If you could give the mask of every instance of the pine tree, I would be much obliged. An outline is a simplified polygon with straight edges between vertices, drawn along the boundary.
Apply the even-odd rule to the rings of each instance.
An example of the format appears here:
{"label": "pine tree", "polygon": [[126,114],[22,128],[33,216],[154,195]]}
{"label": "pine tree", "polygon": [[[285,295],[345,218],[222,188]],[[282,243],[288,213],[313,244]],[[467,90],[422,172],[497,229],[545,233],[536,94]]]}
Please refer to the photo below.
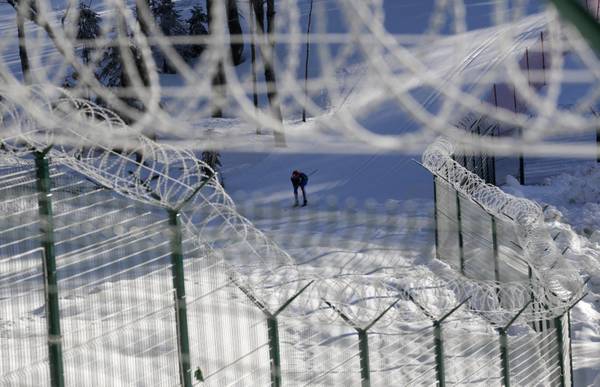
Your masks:
{"label": "pine tree", "polygon": [[[154,0],[151,4],[151,10],[157,25],[165,36],[186,35],[186,30],[181,19],[181,15],[175,8],[175,3],[171,0]],[[165,73],[175,73],[175,70],[172,68],[164,54],[160,54],[159,56],[162,63],[162,71]],[[180,54],[184,54],[184,47],[180,45],[175,45],[174,47]]]}
{"label": "pine tree", "polygon": [[230,45],[233,64],[236,66],[244,62],[243,51],[244,45],[241,39],[243,31],[241,26],[240,17],[236,0],[227,0],[227,13],[229,33],[232,41]]}
{"label": "pine tree", "polygon": [[[191,36],[204,36],[208,35],[208,30],[206,26],[208,19],[207,15],[201,6],[197,5],[192,8],[190,17],[186,21],[188,25],[188,34]],[[198,44],[194,43],[194,44],[189,45],[187,52],[187,57],[190,59],[194,59],[200,56],[205,48],[205,44]]]}
{"label": "pine tree", "polygon": [[[136,0],[136,16],[140,24],[141,30],[145,35],[150,36],[150,28],[141,13],[141,7],[149,11],[156,25],[164,36],[170,36],[185,35],[187,32],[179,11],[175,7],[175,3],[171,0]],[[155,61],[161,65],[163,73],[175,73],[175,71],[171,66],[166,56],[160,50],[160,48],[153,46],[152,48]],[[179,45],[173,45],[180,55],[185,54],[185,46]]]}
{"label": "pine tree", "polygon": [[276,146],[281,147],[286,147],[285,133],[281,130],[283,127],[283,118],[278,94],[276,76],[274,68],[275,42],[273,38],[275,23],[275,4],[274,0],[266,0],[266,15],[263,0],[251,0],[254,11],[254,15],[258,32],[261,35],[266,36],[270,50],[269,54],[263,44],[259,45],[264,64],[264,74],[265,80],[268,86],[267,97],[273,117],[281,123],[281,129],[276,129],[273,133]]}
{"label": "pine tree", "polygon": [[[100,28],[101,18],[98,13],[85,4],[80,2],[79,7],[79,13],[77,35],[77,40],[90,40],[97,39],[101,34]],[[89,61],[89,56],[93,48],[88,44],[84,42],[82,52],[82,58],[86,65]]]}
{"label": "pine tree", "polygon": [[212,170],[211,172],[208,168],[204,167],[202,171],[206,178],[212,178],[212,172],[218,173],[222,165],[221,162],[221,156],[219,152],[211,150],[207,150],[202,152],[202,158],[201,156],[202,161],[208,165]]}
{"label": "pine tree", "polygon": [[[96,76],[103,85],[110,88],[125,88],[133,85],[125,68],[121,52],[121,46],[114,46],[107,49],[104,53],[102,58],[99,62],[97,68]],[[136,72],[144,86],[149,86],[149,79],[147,69],[139,51],[131,42],[127,48],[134,60],[136,67],[130,70]],[[145,109],[141,101],[132,97],[119,97],[123,102],[136,109],[142,111]],[[106,105],[120,115],[123,120],[128,123],[133,123],[133,118],[110,105],[110,101],[96,101],[102,105]]]}

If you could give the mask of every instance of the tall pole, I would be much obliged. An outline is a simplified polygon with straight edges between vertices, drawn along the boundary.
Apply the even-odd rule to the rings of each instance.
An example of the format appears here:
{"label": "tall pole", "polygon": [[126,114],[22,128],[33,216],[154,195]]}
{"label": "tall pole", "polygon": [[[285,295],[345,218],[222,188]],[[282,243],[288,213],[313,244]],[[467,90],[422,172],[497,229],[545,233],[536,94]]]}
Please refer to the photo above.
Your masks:
{"label": "tall pole", "polygon": [[456,190],[456,196],[457,218],[458,240],[459,254],[460,270],[461,274],[465,275],[465,266],[464,247],[463,243],[462,222],[461,210],[460,199],[460,193]]}
{"label": "tall pole", "polygon": [[[251,62],[252,72],[253,94],[253,101],[256,113],[258,110],[258,103],[257,80],[256,57],[256,32],[254,10],[253,6],[252,1],[249,1],[249,21],[251,32],[251,42],[250,46],[251,50]],[[261,134],[261,130],[259,125],[257,125],[256,132],[257,134]]]}
{"label": "tall pole", "polygon": [[308,22],[306,36],[306,49],[305,72],[305,78],[304,87],[305,103],[302,110],[302,121],[306,123],[306,105],[308,101],[308,67],[309,63],[310,43],[310,35],[311,23],[313,7],[313,0],[311,0],[308,18]]}
{"label": "tall pole", "polygon": [[438,225],[439,221],[438,217],[438,213],[437,190],[437,183],[436,176],[434,173],[433,180],[433,187],[434,209],[434,232],[435,254],[435,258],[439,260],[439,236]]}
{"label": "tall pole", "polygon": [[191,364],[186,299],[184,277],[183,252],[182,232],[179,211],[175,210],[168,210],[169,220],[169,226],[171,234],[171,258],[173,285],[175,292],[175,298],[177,329],[179,369],[181,385],[185,387],[192,386]]}
{"label": "tall pole", "polygon": [[51,184],[47,154],[49,148],[42,152],[36,152],[35,156],[38,198],[38,205],[40,220],[41,242],[43,250],[43,263],[45,283],[49,357],[50,375],[50,382],[53,387],[64,387],[64,371],[62,353],[62,340],[60,324],[55,244],[52,203]]}

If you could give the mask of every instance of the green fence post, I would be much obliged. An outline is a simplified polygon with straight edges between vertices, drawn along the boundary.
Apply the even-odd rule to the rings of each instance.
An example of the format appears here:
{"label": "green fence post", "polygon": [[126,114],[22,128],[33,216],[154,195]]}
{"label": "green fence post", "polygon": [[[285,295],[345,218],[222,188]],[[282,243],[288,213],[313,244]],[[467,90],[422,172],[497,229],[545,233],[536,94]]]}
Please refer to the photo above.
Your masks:
{"label": "green fence post", "polygon": [[436,364],[436,373],[439,387],[445,387],[445,377],[444,354],[443,338],[442,325],[443,321],[447,318],[457,310],[468,301],[472,297],[468,297],[460,303],[447,313],[440,318],[433,321],[434,335],[435,356]]}
{"label": "green fence post", "polygon": [[575,1],[569,0],[549,0],[556,8],[561,17],[562,18],[570,22],[581,34],[587,42],[590,47],[600,54],[600,25],[597,21],[582,5]]}
{"label": "green fence post", "polygon": [[186,301],[184,275],[183,254],[183,242],[180,218],[180,213],[176,210],[168,209],[169,221],[169,226],[171,233],[171,258],[173,282],[173,287],[175,291],[175,297],[176,317],[178,341],[178,357],[181,385],[187,387],[192,385],[191,365]]}
{"label": "green fence post", "polygon": [[268,336],[269,346],[270,365],[271,375],[271,387],[281,387],[282,383],[281,372],[281,365],[280,352],[279,339],[278,322],[276,317],[271,315],[267,319]]}
{"label": "green fence post", "polygon": [[493,246],[494,268],[494,278],[496,282],[500,282],[499,263],[499,251],[497,237],[497,225],[496,220],[494,215],[491,215],[492,240]]}
{"label": "green fence post", "polygon": [[444,358],[443,339],[441,323],[437,320],[433,322],[434,330],[434,338],[435,352],[436,370],[436,374],[439,387],[445,387],[445,377]]}
{"label": "green fence post", "polygon": [[457,217],[458,229],[459,256],[460,262],[460,272],[464,275],[465,266],[464,257],[463,239],[462,228],[461,212],[460,201],[460,195],[458,190],[455,190],[456,194]]}
{"label": "green fence post", "polygon": [[499,333],[500,349],[501,364],[503,384],[506,387],[510,387],[510,369],[508,348],[508,344],[507,333],[506,329],[503,327],[498,329]]}
{"label": "green fence post", "polygon": [[435,241],[434,239],[435,247],[435,258],[439,260],[439,245],[438,222],[438,216],[437,211],[438,213],[437,192],[437,184],[436,175],[433,175],[433,187],[434,209],[434,235]]}
{"label": "green fence post", "polygon": [[361,374],[361,387],[370,387],[370,366],[369,353],[368,334],[366,330],[358,328],[357,330],[359,342],[359,351]]}
{"label": "green fence post", "polygon": [[310,281],[278,308],[275,312],[271,313],[265,304],[260,301],[251,291],[238,282],[230,275],[230,280],[260,309],[267,318],[268,341],[269,347],[270,367],[271,387],[282,387],[281,365],[279,336],[278,321],[277,316],[314,282],[314,280]]}
{"label": "green fence post", "polygon": [[38,194],[38,205],[40,220],[40,230],[42,234],[41,244],[43,249],[43,260],[45,283],[48,336],[50,379],[52,387],[64,387],[64,371],[62,353],[62,342],[58,296],[54,232],[51,185],[47,153],[51,147],[47,147],[44,151],[35,153],[36,175],[36,182]]}
{"label": "green fence post", "polygon": [[[571,305],[567,310],[567,324],[569,344],[569,358],[570,376],[571,386],[574,386],[573,363],[572,337],[571,336],[571,323],[570,312],[573,307],[580,301],[586,297],[589,293],[585,293]],[[585,286],[591,277],[590,277],[584,282],[584,286]]]}
{"label": "green fence post", "polygon": [[399,297],[375,318],[364,328],[362,328],[353,323],[351,319],[345,314],[331,303],[324,299],[321,299],[340,316],[346,323],[357,331],[359,342],[359,354],[361,373],[361,387],[370,387],[370,362],[369,353],[368,334],[368,330],[373,326],[393,307],[403,298]]}
{"label": "green fence post", "polygon": [[532,302],[530,299],[509,322],[503,327],[498,328],[499,334],[501,363],[503,383],[505,387],[510,387],[510,372],[509,351],[507,333],[507,331],[509,328],[523,312]]}
{"label": "green fence post", "polygon": [[560,387],[566,387],[565,373],[566,375],[565,365],[564,346],[563,333],[564,335],[563,329],[562,316],[559,316],[554,319],[556,330],[558,349],[558,353],[557,353],[560,370]]}

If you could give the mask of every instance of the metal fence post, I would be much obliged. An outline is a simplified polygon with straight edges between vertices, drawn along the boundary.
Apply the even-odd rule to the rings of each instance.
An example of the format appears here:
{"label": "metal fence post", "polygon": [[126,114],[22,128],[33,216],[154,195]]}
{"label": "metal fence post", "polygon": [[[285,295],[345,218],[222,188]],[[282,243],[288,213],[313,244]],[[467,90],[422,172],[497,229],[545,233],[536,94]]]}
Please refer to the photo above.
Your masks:
{"label": "metal fence post", "polygon": [[281,370],[280,347],[279,344],[279,339],[278,322],[276,316],[270,315],[267,319],[268,336],[269,346],[270,365],[271,375],[271,387],[279,387],[282,385]]}
{"label": "metal fence post", "polygon": [[361,375],[361,387],[370,387],[370,361],[369,354],[368,333],[369,329],[373,326],[393,307],[400,301],[401,297],[400,296],[366,326],[367,327],[362,328],[353,323],[349,317],[339,309],[331,303],[324,299],[322,300],[339,315],[346,323],[357,331],[359,342],[359,352]]}
{"label": "metal fence post", "polygon": [[44,151],[35,153],[36,175],[36,182],[38,194],[38,206],[40,219],[41,243],[43,250],[43,261],[45,284],[48,337],[50,380],[53,387],[64,387],[64,372],[62,352],[62,340],[60,324],[55,248],[51,186],[51,184],[47,154],[51,147],[47,147]]}
{"label": "metal fence post", "polygon": [[433,175],[433,187],[434,209],[434,235],[435,241],[434,239],[435,247],[435,258],[439,260],[439,245],[438,222],[438,214],[437,191],[437,184],[436,175]]}
{"label": "metal fence post", "polygon": [[509,351],[507,333],[507,331],[509,328],[523,312],[532,302],[530,299],[511,320],[503,327],[498,328],[499,333],[500,351],[501,361],[502,375],[503,383],[505,387],[510,387],[510,372]]}
{"label": "metal fence post", "polygon": [[497,226],[495,216],[491,214],[492,241],[493,245],[494,268],[494,278],[496,282],[500,281],[499,258],[499,253],[497,237]]}
{"label": "metal fence post", "polygon": [[175,291],[175,299],[178,345],[178,359],[181,385],[187,387],[192,385],[191,365],[189,339],[184,276],[182,232],[180,218],[180,212],[172,209],[168,209],[169,221],[169,226],[171,233],[171,258],[173,282],[173,287]]}
{"label": "metal fence post", "polygon": [[444,358],[443,339],[441,323],[437,320],[433,322],[434,329],[433,334],[434,332],[435,359],[436,363],[436,373],[438,384],[438,386],[443,387],[445,386],[445,377]]}
{"label": "metal fence post", "polygon": [[[571,323],[570,312],[573,307],[588,295],[588,293],[584,293],[582,296],[573,303],[571,305],[567,310],[567,324],[569,344],[569,356],[570,378],[571,386],[574,386],[573,363],[573,351],[572,346],[571,327]],[[591,277],[584,282],[584,287],[588,281]]]}
{"label": "metal fence post", "polygon": [[248,289],[236,281],[234,277],[230,276],[230,279],[250,300],[253,303],[263,312],[267,319],[268,340],[269,350],[271,387],[281,387],[282,385],[280,348],[278,322],[277,316],[284,310],[302,293],[315,281],[313,280],[310,281],[284,303],[273,313],[268,310],[267,306],[263,303]]}
{"label": "metal fence post", "polygon": [[560,387],[566,387],[565,373],[566,374],[565,366],[564,345],[563,335],[564,333],[563,331],[562,316],[559,316],[554,319],[556,330],[558,349],[557,355],[560,369]]}
{"label": "metal fence post", "polygon": [[368,335],[367,330],[362,329],[358,328],[357,330],[359,342],[359,354],[360,358],[361,378],[361,387],[370,387],[370,367],[369,352]]}
{"label": "metal fence post", "polygon": [[499,333],[500,349],[501,364],[503,385],[506,387],[510,387],[510,368],[509,359],[508,344],[507,333],[506,329],[503,327],[498,329]]}
{"label": "metal fence post", "polygon": [[436,373],[439,387],[445,387],[445,377],[444,354],[442,323],[446,319],[468,301],[471,297],[468,297],[440,318],[433,321],[434,341],[435,351],[436,369]]}
{"label": "metal fence post", "polygon": [[464,250],[463,244],[462,223],[461,215],[460,198],[459,190],[455,190],[456,194],[457,217],[458,233],[459,254],[460,264],[460,270],[461,274],[465,274]]}

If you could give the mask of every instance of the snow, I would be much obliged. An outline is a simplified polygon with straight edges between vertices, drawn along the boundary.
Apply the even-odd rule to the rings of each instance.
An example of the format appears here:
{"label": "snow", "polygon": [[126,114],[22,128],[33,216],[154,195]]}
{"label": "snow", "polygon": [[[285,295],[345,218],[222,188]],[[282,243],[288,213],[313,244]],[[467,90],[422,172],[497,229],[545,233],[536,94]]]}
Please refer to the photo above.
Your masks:
{"label": "snow", "polygon": [[[264,151],[271,139],[269,134],[251,140],[257,149],[222,152],[225,188],[233,195],[241,212],[291,254],[303,274],[317,273],[321,276],[361,276],[364,282],[382,278],[397,282],[409,281],[410,272],[423,271],[432,275],[447,268],[433,260],[432,189],[431,174],[411,160],[420,158],[417,154],[374,153],[362,148],[351,154],[339,138],[331,136],[331,143],[339,141],[342,152],[325,154],[310,138],[311,126],[320,125],[318,116],[305,125],[291,119],[286,124],[289,128],[290,151],[283,153]],[[548,180],[544,186],[520,186],[515,178],[507,180],[506,192],[531,198],[550,206],[545,209],[546,221],[561,233],[558,241],[568,248],[567,257],[585,274],[590,276],[590,294],[572,310],[576,385],[600,385],[600,260],[600,203],[599,199],[600,168],[590,165]],[[232,295],[217,287],[227,280],[213,271],[214,283],[199,283],[198,279],[189,278],[190,299],[196,300],[189,311],[190,325],[203,328],[191,330],[192,340],[205,346],[193,355],[193,364],[203,364],[205,377],[216,375],[224,379],[211,379],[214,385],[237,382],[248,385],[268,385],[266,330],[263,316],[237,292]],[[134,324],[129,330],[108,337],[102,351],[87,347],[68,356],[67,381],[93,382],[99,373],[80,371],[81,365],[110,368],[101,384],[141,384],[139,372],[149,372],[142,380],[159,384],[177,379],[175,359],[176,343],[172,310],[168,310],[156,320],[162,323]],[[90,330],[82,340],[117,327],[111,317],[117,310],[134,308],[133,318],[150,312],[149,305],[169,305],[172,295],[168,292],[169,272],[134,280],[123,279],[87,288],[84,292],[70,296],[66,284],[61,306],[65,332]],[[310,325],[284,319],[281,329],[284,346],[283,362],[313,365],[305,375],[286,375],[287,380],[333,385],[357,382],[356,340],[350,339],[353,330],[340,324],[327,327],[320,320],[313,323],[323,329],[305,342],[297,332],[310,331]],[[380,81],[362,78],[361,64],[352,64],[339,74],[340,86],[350,96],[343,102],[346,109],[359,109],[368,104],[380,103],[380,109],[361,118],[364,125],[383,135],[415,130],[419,126],[404,113],[391,108],[395,103],[382,92]],[[10,337],[11,352],[28,341],[36,348],[43,345],[42,298],[31,300],[35,313],[25,310],[13,312],[19,319],[0,319],[0,338]],[[386,26],[397,32],[421,32],[433,1],[386,1]],[[406,333],[405,346],[387,347],[390,340],[373,335],[372,369],[389,369],[399,364],[385,364],[386,351],[403,352],[423,348],[431,353],[431,343],[419,343],[418,326],[409,326],[416,334]],[[449,327],[451,347],[460,349],[460,341],[467,335],[473,338],[474,349],[494,351],[481,333],[487,325],[478,320],[468,325],[458,319]],[[485,42],[494,32],[490,30],[477,30],[469,35],[475,60],[467,70],[474,76],[495,57],[493,49],[486,51]],[[442,60],[453,50],[452,40],[439,39],[439,48],[423,54],[423,60],[442,74],[457,71],[465,64]],[[293,199],[289,175],[294,168],[311,174],[307,188],[309,207],[302,209],[290,209]],[[198,121],[198,127],[213,129],[212,136],[232,136],[230,130],[236,130],[250,138],[254,129],[233,119]],[[474,28],[487,27],[492,1],[473,1],[469,3],[469,27]],[[459,364],[448,367],[457,381],[479,364]],[[342,366],[335,375],[323,375],[327,356],[333,356]],[[1,5],[3,30],[11,28],[7,5]],[[181,81],[175,76],[161,76],[163,86],[174,87]],[[537,31],[540,21],[533,17],[525,21],[531,31]],[[480,377],[479,383],[498,379],[499,371]],[[236,298],[243,306],[218,303],[220,299]],[[420,98],[435,100],[436,95],[425,90]],[[420,313],[412,304],[406,302],[407,313]],[[18,59],[15,55],[10,67],[18,74]],[[446,305],[458,301],[449,296],[439,302]],[[383,384],[392,385],[397,378],[384,379],[379,375]],[[328,355],[318,347],[333,343]],[[76,268],[81,271],[99,262],[93,261]],[[172,364],[160,363],[169,354]],[[333,20],[339,10],[331,9],[330,14]],[[423,370],[434,362],[422,361]],[[218,374],[219,369],[230,366],[229,371]],[[90,308],[92,302],[103,306],[97,309]],[[67,346],[78,346],[77,342],[67,341]],[[314,73],[320,71],[316,65],[309,70]],[[413,359],[400,357],[399,363]],[[236,332],[228,337],[222,331]],[[479,359],[484,363],[490,359],[483,356]],[[144,343],[148,336],[155,341]],[[246,374],[252,368],[257,374]],[[18,383],[15,376],[9,383]]]}
{"label": "snow", "polygon": [[507,177],[507,185],[502,187],[506,192],[535,200],[544,206],[544,214],[547,225],[551,227],[558,243],[568,260],[588,279],[589,293],[572,311],[574,363],[576,367],[575,375],[580,378],[582,385],[600,385],[600,242],[599,238],[600,214],[600,165],[589,162],[570,165],[569,172],[546,178],[543,185],[522,185],[513,177]]}

